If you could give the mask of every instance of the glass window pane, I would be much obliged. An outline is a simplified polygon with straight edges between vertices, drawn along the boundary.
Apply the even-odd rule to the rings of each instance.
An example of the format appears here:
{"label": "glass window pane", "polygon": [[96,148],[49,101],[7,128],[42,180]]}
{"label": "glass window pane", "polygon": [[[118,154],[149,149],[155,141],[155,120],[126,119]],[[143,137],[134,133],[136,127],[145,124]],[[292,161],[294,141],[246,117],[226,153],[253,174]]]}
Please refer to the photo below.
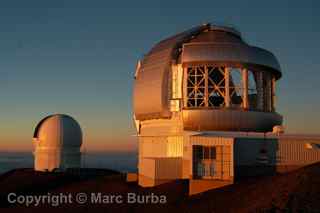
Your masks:
{"label": "glass window pane", "polygon": [[223,67],[218,67],[208,66],[208,100],[208,105],[212,107],[224,107],[225,103],[225,97],[224,99],[225,93],[225,68]]}
{"label": "glass window pane", "polygon": [[203,147],[204,153],[204,159],[210,159],[210,147],[203,146],[205,147]]}
{"label": "glass window pane", "polygon": [[210,147],[210,159],[214,159],[212,160],[216,159],[216,147]]}
{"label": "glass window pane", "polygon": [[241,107],[242,105],[243,100],[242,98],[243,92],[242,77],[242,73],[240,68],[231,68],[230,71],[230,78],[229,82],[230,90],[230,96],[231,106],[234,107]]}
{"label": "glass window pane", "polygon": [[248,73],[248,94],[249,108],[252,109],[257,109],[257,87],[256,78],[254,74],[254,72],[249,70]]}

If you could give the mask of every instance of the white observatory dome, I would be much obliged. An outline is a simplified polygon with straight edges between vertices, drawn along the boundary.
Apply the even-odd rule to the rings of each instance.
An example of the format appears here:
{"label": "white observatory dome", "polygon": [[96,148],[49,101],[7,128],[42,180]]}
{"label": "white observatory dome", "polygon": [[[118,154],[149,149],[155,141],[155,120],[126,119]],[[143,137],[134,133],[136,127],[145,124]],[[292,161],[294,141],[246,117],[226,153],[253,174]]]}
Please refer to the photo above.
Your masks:
{"label": "white observatory dome", "polygon": [[51,171],[55,169],[63,170],[69,168],[76,168],[80,167],[81,156],[80,149],[82,142],[82,132],[79,124],[71,117],[67,115],[58,114],[48,116],[40,121],[38,125],[36,126],[33,137],[33,141],[35,149],[34,153],[35,159],[35,170],[40,171]]}
{"label": "white observatory dome", "polygon": [[[133,97],[133,112],[137,125],[139,134],[148,131],[151,122],[161,119],[163,122],[180,118],[179,125],[185,131],[234,131],[267,132],[272,131],[274,126],[281,125],[283,119],[281,115],[276,112],[276,82],[282,75],[280,65],[276,57],[270,51],[246,43],[241,37],[241,33],[232,28],[210,24],[205,24],[177,34],[159,42],[138,62],[135,74]],[[168,122],[168,128],[172,127],[172,123]]]}

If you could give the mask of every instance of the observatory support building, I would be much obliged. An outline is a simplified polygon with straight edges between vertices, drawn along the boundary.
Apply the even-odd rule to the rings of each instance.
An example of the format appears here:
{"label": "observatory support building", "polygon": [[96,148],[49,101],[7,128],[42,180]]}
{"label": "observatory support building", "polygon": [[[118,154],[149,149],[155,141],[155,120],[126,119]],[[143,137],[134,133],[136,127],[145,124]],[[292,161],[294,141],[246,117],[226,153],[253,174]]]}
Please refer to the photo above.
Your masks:
{"label": "observatory support building", "polygon": [[156,44],[142,60],[138,62],[135,75],[133,101],[134,115],[139,140],[139,160],[138,164],[139,178],[139,184],[143,186],[154,186],[175,179],[190,179],[190,190],[195,192],[232,183],[237,178],[244,176],[261,174],[279,171],[288,171],[320,160],[320,138],[309,136],[297,136],[283,134],[282,121],[282,116],[276,112],[276,83],[281,77],[281,68],[275,56],[270,52],[264,49],[250,45],[243,41],[240,32],[232,28],[205,24],[191,29],[168,38]]}
{"label": "observatory support building", "polygon": [[69,168],[80,168],[81,162],[81,154],[80,149],[82,142],[82,132],[79,124],[71,117],[67,115],[59,114],[54,114],[56,115],[51,115],[42,119],[36,127],[34,133],[33,137],[34,153],[34,169],[37,171],[52,171],[56,170],[63,171]]}

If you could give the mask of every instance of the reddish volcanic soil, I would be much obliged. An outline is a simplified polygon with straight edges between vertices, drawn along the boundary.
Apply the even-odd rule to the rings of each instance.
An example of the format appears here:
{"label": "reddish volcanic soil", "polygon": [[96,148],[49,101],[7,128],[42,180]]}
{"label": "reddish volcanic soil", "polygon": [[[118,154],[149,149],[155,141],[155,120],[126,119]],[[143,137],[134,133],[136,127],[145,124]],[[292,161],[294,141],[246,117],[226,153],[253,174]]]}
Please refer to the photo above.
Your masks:
{"label": "reddish volcanic soil", "polygon": [[[222,213],[229,212],[320,212],[320,163],[318,163],[287,174],[268,177],[253,178],[242,181],[233,185],[210,191],[190,197],[187,196],[188,190],[188,181],[176,181],[148,189],[139,187],[136,183],[126,183],[124,175],[110,170],[105,170],[104,175],[85,177],[74,176],[69,174],[57,173],[41,173],[35,172],[29,169],[23,169],[15,170],[0,176],[0,206],[6,209],[1,209],[1,212],[67,212],[114,212],[118,213],[125,212],[151,212],[155,213],[159,212],[193,212],[197,213],[214,212]],[[19,194],[35,195],[51,193],[72,193],[74,198],[78,192],[88,193],[88,195],[93,192],[100,192],[104,195],[121,195],[124,201],[122,204],[94,204],[90,203],[83,205],[72,203],[49,208],[49,204],[45,204],[39,207],[28,207],[10,204],[7,203],[7,195],[11,192],[19,192]],[[152,193],[157,196],[166,195],[167,204],[128,204],[126,200],[128,193],[134,193],[138,195],[146,197]]]}

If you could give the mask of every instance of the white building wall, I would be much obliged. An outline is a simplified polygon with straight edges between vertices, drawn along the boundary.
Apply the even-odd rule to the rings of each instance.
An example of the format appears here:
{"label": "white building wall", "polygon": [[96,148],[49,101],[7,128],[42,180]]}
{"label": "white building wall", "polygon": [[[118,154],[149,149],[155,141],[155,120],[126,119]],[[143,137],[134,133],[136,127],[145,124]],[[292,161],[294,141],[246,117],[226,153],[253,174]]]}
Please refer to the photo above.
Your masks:
{"label": "white building wall", "polygon": [[304,165],[311,164],[320,161],[320,139],[312,139],[305,137],[307,138],[280,138],[279,141],[279,150],[277,154],[278,165],[282,166],[287,165],[285,166]]}
{"label": "white building wall", "polygon": [[140,162],[139,169],[139,175],[142,175],[148,178],[154,179],[155,177],[155,163],[154,159],[150,158],[141,158],[139,164]]}
{"label": "white building wall", "polygon": [[139,140],[139,156],[143,158],[147,158],[151,157],[155,158],[174,157],[182,157],[183,155],[183,137],[181,136],[146,136],[144,137],[140,137]]}
{"label": "white building wall", "polygon": [[163,136],[155,137],[157,136],[149,136],[145,137],[140,137],[139,140],[139,157],[143,158],[158,157],[166,157],[167,151],[167,138]]}
{"label": "white building wall", "polygon": [[35,150],[34,155],[34,169],[37,171],[52,171],[55,169],[56,169],[60,168],[61,162],[61,155],[59,150],[53,149],[39,148]]}
{"label": "white building wall", "polygon": [[268,165],[293,166],[300,166],[314,163],[320,161],[320,138],[313,138],[300,136],[294,137],[288,137],[285,135],[275,136],[277,135],[269,135],[264,138],[262,137],[237,137],[235,145],[235,154],[234,152],[235,162],[239,165],[248,166],[257,164],[257,158],[261,155],[260,151],[263,149],[267,149]]}
{"label": "white building wall", "polygon": [[81,166],[81,154],[80,149],[74,148],[69,148],[69,150],[64,150],[60,149],[50,148],[37,147],[34,152],[34,169],[37,171],[52,171],[55,169],[63,170],[69,168],[80,168]]}
{"label": "white building wall", "polygon": [[[177,172],[182,170],[182,159],[184,150],[183,147],[182,122],[181,123],[179,112],[171,119],[162,119],[142,121],[141,124],[139,139],[139,175],[153,179],[177,179],[181,178],[181,172]],[[149,179],[147,185],[149,185]]]}

